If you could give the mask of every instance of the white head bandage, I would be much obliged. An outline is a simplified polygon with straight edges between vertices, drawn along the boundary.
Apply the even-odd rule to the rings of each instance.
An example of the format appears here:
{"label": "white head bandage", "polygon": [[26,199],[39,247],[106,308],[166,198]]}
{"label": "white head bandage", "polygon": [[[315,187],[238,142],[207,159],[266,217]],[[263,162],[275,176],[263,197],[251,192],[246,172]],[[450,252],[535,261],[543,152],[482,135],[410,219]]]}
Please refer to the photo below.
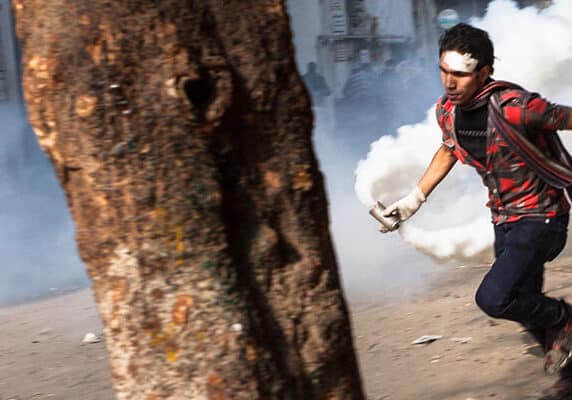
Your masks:
{"label": "white head bandage", "polygon": [[443,61],[447,64],[449,69],[455,71],[470,73],[474,72],[478,64],[478,60],[474,59],[470,53],[466,53],[462,55],[455,51],[446,51],[444,54]]}

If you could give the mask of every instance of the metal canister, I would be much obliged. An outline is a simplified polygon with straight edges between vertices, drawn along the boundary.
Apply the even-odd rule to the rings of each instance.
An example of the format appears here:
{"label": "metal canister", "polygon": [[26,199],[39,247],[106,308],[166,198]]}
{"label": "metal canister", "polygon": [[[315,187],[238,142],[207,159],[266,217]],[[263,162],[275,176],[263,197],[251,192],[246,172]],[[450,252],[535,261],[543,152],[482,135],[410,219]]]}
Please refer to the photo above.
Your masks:
{"label": "metal canister", "polygon": [[371,215],[382,224],[384,228],[385,228],[389,231],[393,231],[397,230],[400,226],[400,219],[398,215],[384,216],[383,213],[386,208],[380,201],[377,201],[375,205],[369,210],[370,215]]}

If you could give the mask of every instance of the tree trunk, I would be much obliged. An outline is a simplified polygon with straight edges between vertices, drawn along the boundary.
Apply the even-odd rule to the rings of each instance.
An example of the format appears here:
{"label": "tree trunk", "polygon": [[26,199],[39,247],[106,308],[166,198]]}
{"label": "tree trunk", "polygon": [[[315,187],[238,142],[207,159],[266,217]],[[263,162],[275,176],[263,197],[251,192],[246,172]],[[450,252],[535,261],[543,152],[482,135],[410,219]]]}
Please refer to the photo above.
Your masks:
{"label": "tree trunk", "polygon": [[43,149],[50,155],[66,194],[76,225],[79,250],[91,276],[110,355],[113,383],[119,400],[187,399],[363,399],[346,308],[329,233],[326,199],[311,140],[312,119],[308,95],[296,71],[287,16],[282,0],[13,0],[17,29],[24,51],[24,89],[31,122]]}

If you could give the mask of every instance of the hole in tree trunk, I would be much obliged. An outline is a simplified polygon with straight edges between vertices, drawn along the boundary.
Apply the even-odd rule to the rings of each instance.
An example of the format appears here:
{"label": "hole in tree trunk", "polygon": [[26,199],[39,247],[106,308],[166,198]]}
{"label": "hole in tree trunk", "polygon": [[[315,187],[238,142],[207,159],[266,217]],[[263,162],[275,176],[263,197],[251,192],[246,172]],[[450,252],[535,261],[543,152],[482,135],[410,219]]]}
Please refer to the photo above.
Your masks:
{"label": "hole in tree trunk", "polygon": [[191,79],[187,77],[182,77],[179,86],[183,91],[185,95],[194,107],[203,110],[212,102],[215,92],[215,83],[210,78],[207,72],[203,70],[199,74],[199,79]]}

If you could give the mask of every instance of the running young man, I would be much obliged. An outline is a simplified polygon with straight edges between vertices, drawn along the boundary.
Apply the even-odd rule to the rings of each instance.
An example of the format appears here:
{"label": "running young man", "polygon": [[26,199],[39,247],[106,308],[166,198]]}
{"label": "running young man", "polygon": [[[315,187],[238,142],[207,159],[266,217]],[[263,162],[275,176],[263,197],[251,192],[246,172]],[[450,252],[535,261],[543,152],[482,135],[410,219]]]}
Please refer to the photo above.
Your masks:
{"label": "running young man", "polygon": [[572,108],[550,103],[538,95],[527,91],[515,84],[492,79],[494,59],[493,45],[486,32],[465,24],[459,24],[443,33],[439,43],[439,63],[445,94],[437,103],[437,118],[443,134],[443,143],[437,151],[423,176],[410,194],[388,207],[384,214],[398,214],[401,220],[406,220],[414,214],[458,160],[475,168],[489,191],[488,206],[491,210],[495,234],[494,248],[496,259],[477,290],[476,303],[490,317],[515,321],[526,327],[545,348],[545,370],[550,373],[560,372],[561,378],[554,394],[545,399],[557,398],[567,391],[572,395],[572,308],[563,301],[545,296],[542,291],[544,263],[554,259],[565,247],[570,206],[564,193],[567,187],[572,187],[572,160],[560,142],[556,130],[572,128]]}

